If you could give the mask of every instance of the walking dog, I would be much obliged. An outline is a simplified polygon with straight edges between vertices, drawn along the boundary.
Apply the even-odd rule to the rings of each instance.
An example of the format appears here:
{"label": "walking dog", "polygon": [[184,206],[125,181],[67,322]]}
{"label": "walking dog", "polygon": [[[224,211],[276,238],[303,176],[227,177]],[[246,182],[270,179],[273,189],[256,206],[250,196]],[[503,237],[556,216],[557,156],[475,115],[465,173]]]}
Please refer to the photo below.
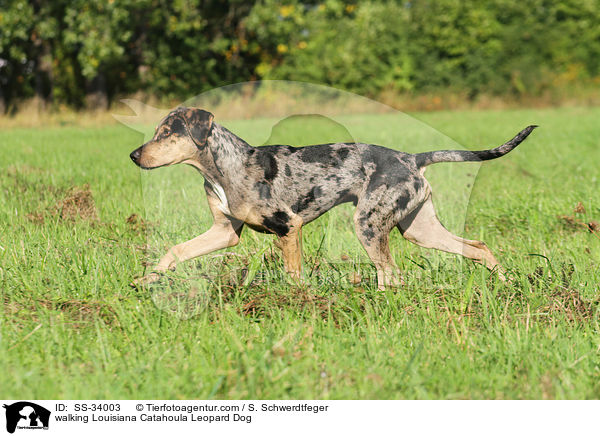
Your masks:
{"label": "walking dog", "polygon": [[464,239],[449,232],[438,220],[431,200],[432,190],[423,175],[427,165],[443,162],[485,161],[503,156],[521,143],[536,126],[526,127],[511,140],[496,148],[482,151],[449,150],[409,154],[366,143],[337,143],[298,147],[287,145],[254,147],[214,121],[212,114],[200,109],[179,107],[161,121],[153,138],[130,154],[131,160],[145,170],[182,163],[192,165],[203,175],[205,191],[214,222],[208,231],[186,242],[174,246],[160,260],[153,272],[136,280],[133,284],[142,285],[158,281],[161,272],[175,268],[177,263],[237,244],[244,225],[254,230],[274,234],[278,237],[278,245],[282,250],[285,270],[296,279],[301,278],[301,227],[314,220],[338,204],[352,201],[355,205],[354,224],[357,236],[377,270],[378,288],[402,284],[402,279],[391,255],[388,242],[390,232],[395,226],[406,239],[418,245],[462,255],[484,265],[504,278],[498,262],[483,242]]}

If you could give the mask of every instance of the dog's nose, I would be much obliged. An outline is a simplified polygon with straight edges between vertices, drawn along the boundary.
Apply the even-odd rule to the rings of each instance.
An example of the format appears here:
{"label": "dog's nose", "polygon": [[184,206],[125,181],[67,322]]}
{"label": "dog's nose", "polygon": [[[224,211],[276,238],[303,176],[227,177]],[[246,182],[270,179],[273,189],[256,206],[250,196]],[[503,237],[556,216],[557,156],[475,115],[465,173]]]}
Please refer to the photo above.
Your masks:
{"label": "dog's nose", "polygon": [[133,162],[137,163],[140,157],[141,153],[141,147],[135,150],[130,154],[130,158],[131,158]]}

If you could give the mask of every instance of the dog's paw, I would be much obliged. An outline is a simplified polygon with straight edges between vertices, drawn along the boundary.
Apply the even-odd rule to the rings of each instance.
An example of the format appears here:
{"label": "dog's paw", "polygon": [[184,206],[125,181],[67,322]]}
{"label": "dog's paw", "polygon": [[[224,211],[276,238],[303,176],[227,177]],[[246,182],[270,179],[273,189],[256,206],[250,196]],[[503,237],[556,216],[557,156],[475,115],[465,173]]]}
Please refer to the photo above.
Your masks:
{"label": "dog's paw", "polygon": [[130,283],[130,286],[134,288],[138,288],[143,287],[156,282],[160,280],[161,276],[159,273],[154,272],[147,275],[133,280],[134,281]]}
{"label": "dog's paw", "polygon": [[490,276],[490,280],[495,274],[499,280],[505,284],[509,285],[515,283],[515,278],[505,270],[499,265],[497,265],[491,272]]}
{"label": "dog's paw", "polygon": [[405,286],[405,282],[402,275],[399,271],[378,271],[378,291],[384,291],[388,288],[399,288]]}

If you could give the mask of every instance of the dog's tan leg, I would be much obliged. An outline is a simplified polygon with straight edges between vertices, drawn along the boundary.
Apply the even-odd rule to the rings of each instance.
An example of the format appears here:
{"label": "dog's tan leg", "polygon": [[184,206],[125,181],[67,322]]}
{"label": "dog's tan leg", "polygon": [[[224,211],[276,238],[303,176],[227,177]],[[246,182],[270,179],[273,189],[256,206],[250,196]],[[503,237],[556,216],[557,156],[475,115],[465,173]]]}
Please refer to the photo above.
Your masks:
{"label": "dog's tan leg", "polygon": [[195,238],[183,243],[174,246],[168,252],[159,262],[155,269],[158,272],[163,272],[169,269],[174,269],[177,263],[181,262],[221,249],[236,245],[239,241],[239,237],[235,230],[229,223],[214,223],[212,227],[206,232]]}
{"label": "dog's tan leg", "polygon": [[276,245],[282,250],[285,271],[295,280],[301,280],[302,256],[302,245],[301,236],[302,220],[298,215],[291,217],[290,224],[290,229],[287,235],[280,237]]}
{"label": "dog's tan leg", "polygon": [[162,257],[152,273],[140,278],[134,280],[133,285],[145,285],[158,281],[162,272],[175,269],[176,264],[214,251],[236,245],[239,241],[239,237],[242,228],[241,223],[234,223],[217,208],[219,200],[207,196],[209,205],[213,214],[214,222],[211,228],[204,233],[186,242],[174,246]]}
{"label": "dog's tan leg", "polygon": [[448,252],[462,255],[484,265],[489,269],[493,271],[497,271],[500,279],[505,280],[502,268],[489,249],[483,242],[464,239],[449,232],[440,222],[436,215],[431,197],[429,197],[423,204],[401,221],[398,227],[406,239],[416,244],[426,248],[432,248]]}

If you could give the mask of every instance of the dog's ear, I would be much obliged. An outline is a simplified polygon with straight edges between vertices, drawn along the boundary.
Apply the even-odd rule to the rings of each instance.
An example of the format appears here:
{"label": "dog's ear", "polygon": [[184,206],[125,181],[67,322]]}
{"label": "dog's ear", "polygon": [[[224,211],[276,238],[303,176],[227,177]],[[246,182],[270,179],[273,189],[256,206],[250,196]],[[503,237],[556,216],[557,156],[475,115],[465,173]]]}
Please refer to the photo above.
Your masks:
{"label": "dog's ear", "polygon": [[199,149],[207,145],[206,143],[211,131],[214,117],[212,113],[200,109],[192,108],[182,108],[180,112],[185,122],[188,133]]}

